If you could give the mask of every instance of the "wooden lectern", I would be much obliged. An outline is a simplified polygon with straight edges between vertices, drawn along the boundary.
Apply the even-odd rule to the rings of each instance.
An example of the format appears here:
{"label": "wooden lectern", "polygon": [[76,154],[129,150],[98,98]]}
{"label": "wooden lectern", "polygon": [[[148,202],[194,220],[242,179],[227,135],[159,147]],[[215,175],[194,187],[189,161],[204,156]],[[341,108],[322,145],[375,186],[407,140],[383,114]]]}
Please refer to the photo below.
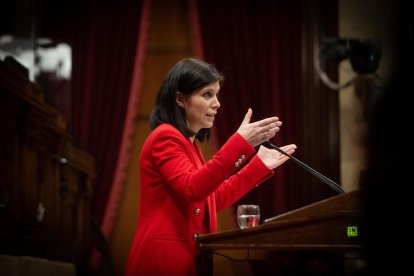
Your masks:
{"label": "wooden lectern", "polygon": [[198,248],[205,254],[211,255],[215,254],[226,255],[226,251],[246,251],[246,260],[252,263],[254,275],[353,275],[363,264],[361,235],[359,229],[361,210],[360,205],[361,189],[329,198],[280,215],[266,220],[261,225],[249,229],[225,231],[219,233],[200,236],[197,241]]}

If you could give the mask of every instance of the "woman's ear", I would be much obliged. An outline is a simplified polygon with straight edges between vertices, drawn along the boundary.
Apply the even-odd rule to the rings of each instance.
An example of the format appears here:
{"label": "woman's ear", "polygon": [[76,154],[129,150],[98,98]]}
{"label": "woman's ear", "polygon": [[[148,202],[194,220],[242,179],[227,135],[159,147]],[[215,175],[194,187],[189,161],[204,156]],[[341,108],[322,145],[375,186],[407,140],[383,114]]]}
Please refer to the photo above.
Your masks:
{"label": "woman's ear", "polygon": [[176,100],[177,104],[180,108],[184,108],[184,97],[180,92],[176,92]]}

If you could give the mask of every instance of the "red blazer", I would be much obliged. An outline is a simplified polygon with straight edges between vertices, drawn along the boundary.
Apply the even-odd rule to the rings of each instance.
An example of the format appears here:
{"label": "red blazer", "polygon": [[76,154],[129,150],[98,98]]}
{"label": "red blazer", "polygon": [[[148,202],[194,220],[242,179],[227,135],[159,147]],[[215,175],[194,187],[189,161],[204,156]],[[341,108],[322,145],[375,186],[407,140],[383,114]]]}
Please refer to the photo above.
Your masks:
{"label": "red blazer", "polygon": [[233,135],[213,157],[210,161],[205,163],[201,152],[196,143],[185,137],[175,128],[168,124],[161,124],[148,137],[142,148],[140,159],[140,203],[136,233],[129,255],[124,275],[170,275],[175,276],[196,275],[195,258],[198,254],[195,240],[198,234],[215,233],[217,224],[216,213],[221,210],[228,207],[257,185],[273,175],[273,170],[269,170],[255,154],[255,149],[241,136],[237,133]]}

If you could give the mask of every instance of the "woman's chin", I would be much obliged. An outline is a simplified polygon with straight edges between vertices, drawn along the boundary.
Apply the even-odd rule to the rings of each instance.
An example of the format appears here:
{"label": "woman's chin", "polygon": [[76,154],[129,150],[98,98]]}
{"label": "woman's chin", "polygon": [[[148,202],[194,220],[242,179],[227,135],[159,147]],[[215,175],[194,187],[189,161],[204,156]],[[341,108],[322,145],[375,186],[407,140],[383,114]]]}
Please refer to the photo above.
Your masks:
{"label": "woman's chin", "polygon": [[208,129],[213,127],[213,122],[209,123],[208,123],[203,127],[206,128]]}

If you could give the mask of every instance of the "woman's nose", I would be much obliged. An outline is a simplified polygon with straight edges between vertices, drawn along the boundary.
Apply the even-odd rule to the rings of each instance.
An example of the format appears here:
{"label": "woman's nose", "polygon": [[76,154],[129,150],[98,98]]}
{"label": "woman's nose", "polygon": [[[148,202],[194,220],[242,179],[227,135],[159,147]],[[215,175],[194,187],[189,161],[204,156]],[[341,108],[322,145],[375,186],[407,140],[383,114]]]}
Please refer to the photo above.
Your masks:
{"label": "woman's nose", "polygon": [[221,105],[217,97],[216,99],[215,97],[215,101],[213,102],[212,107],[215,107],[213,108],[218,109]]}

